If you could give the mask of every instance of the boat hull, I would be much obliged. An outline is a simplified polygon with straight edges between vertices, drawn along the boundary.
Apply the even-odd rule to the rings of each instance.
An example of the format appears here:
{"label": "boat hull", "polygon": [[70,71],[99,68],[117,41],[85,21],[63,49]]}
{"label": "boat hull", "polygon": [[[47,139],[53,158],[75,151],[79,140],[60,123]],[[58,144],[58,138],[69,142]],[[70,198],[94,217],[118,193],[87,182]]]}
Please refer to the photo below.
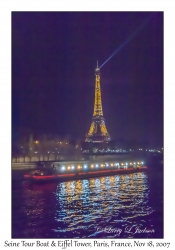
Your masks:
{"label": "boat hull", "polygon": [[82,171],[74,173],[65,173],[67,174],[61,173],[57,174],[43,175],[39,175],[25,174],[24,176],[24,180],[33,181],[31,182],[40,183],[54,181],[62,181],[69,180],[80,179],[96,177],[111,175],[122,174],[132,173],[139,172],[147,170],[147,166],[141,166],[143,167],[136,168],[118,169],[108,169],[93,171]]}

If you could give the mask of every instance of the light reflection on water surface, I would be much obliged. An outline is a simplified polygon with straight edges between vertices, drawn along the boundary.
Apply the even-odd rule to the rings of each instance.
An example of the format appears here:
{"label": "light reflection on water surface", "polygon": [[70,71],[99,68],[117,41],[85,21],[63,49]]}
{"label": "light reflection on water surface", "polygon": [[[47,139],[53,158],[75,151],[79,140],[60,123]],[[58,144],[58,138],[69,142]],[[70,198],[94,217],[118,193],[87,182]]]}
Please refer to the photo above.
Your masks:
{"label": "light reflection on water surface", "polygon": [[[14,190],[13,199],[13,216],[12,237],[31,238],[91,238],[154,238],[154,234],[150,232],[139,234],[134,234],[136,228],[153,230],[156,226],[154,219],[156,215],[154,204],[150,198],[150,186],[148,180],[148,175],[143,172],[135,173],[111,176],[69,181],[58,183],[54,183],[39,185],[23,185],[22,189]],[[126,232],[128,228],[131,228],[130,232]]]}
{"label": "light reflection on water surface", "polygon": [[[143,228],[147,224],[146,219],[154,210],[148,205],[149,193],[147,182],[147,175],[143,173],[134,173],[134,174],[110,176],[105,177],[93,178],[86,180],[79,180],[60,183],[55,194],[57,200],[57,204],[59,208],[56,212],[55,219],[58,223],[58,227],[54,229],[61,237],[65,237],[65,232],[69,232],[70,237],[84,237],[116,237],[115,232],[106,232],[105,227],[120,228],[124,237],[133,237],[133,231],[129,234],[124,232],[127,226],[137,225]],[[153,226],[150,222],[149,227]]]}

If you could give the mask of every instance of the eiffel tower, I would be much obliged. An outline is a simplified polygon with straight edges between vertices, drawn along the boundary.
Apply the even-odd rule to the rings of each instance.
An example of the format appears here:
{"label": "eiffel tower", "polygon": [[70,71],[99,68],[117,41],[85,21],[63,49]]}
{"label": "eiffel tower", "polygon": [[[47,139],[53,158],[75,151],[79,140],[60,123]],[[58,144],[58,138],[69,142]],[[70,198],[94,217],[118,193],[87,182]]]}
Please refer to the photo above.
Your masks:
{"label": "eiffel tower", "polygon": [[92,120],[88,134],[86,134],[86,138],[85,141],[88,142],[106,142],[110,141],[110,136],[108,133],[107,128],[106,130],[105,120],[103,116],[102,105],[101,95],[100,80],[100,68],[98,68],[98,60],[97,62],[97,67],[95,70],[95,91],[95,95],[94,110]]}

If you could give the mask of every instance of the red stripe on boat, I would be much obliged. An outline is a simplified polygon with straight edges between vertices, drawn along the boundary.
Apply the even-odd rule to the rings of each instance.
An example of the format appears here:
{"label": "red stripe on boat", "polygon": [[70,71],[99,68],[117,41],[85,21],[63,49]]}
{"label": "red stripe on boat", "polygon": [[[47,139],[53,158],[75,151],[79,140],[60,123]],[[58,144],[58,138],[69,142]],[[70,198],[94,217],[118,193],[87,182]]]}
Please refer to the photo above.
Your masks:
{"label": "red stripe on boat", "polygon": [[48,176],[43,176],[45,175],[41,176],[35,176],[34,174],[33,178],[38,179],[43,179],[47,178],[45,179],[50,178],[54,178],[55,176],[54,175]]}
{"label": "red stripe on boat", "polygon": [[28,177],[27,178],[31,176],[29,175],[24,175],[24,177]]}
{"label": "red stripe on boat", "polygon": [[62,174],[57,176],[60,176],[58,177],[65,176],[75,176],[75,174]]}
{"label": "red stripe on boat", "polygon": [[88,172],[88,174],[99,173],[107,172],[111,172],[111,170],[103,170],[105,171],[100,171]]}
{"label": "red stripe on boat", "polygon": [[123,169],[115,169],[112,171],[123,171],[124,170],[125,171],[135,169],[133,168],[125,168],[127,169],[121,168]]}

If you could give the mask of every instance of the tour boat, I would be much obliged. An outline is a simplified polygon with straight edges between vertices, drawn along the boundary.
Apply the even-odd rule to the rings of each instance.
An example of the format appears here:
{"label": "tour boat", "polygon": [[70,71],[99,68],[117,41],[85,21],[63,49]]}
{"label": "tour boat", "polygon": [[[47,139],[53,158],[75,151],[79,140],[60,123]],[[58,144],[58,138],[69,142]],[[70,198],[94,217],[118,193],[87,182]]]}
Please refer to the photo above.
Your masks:
{"label": "tour boat", "polygon": [[121,163],[96,163],[92,162],[90,163],[70,164],[65,164],[61,166],[46,168],[48,169],[37,169],[27,174],[24,174],[24,180],[29,180],[35,182],[41,182],[58,180],[63,181],[68,179],[69,180],[86,178],[93,177],[97,177],[107,175],[111,175],[128,173],[135,172],[145,171],[148,167],[143,164],[143,162]]}

